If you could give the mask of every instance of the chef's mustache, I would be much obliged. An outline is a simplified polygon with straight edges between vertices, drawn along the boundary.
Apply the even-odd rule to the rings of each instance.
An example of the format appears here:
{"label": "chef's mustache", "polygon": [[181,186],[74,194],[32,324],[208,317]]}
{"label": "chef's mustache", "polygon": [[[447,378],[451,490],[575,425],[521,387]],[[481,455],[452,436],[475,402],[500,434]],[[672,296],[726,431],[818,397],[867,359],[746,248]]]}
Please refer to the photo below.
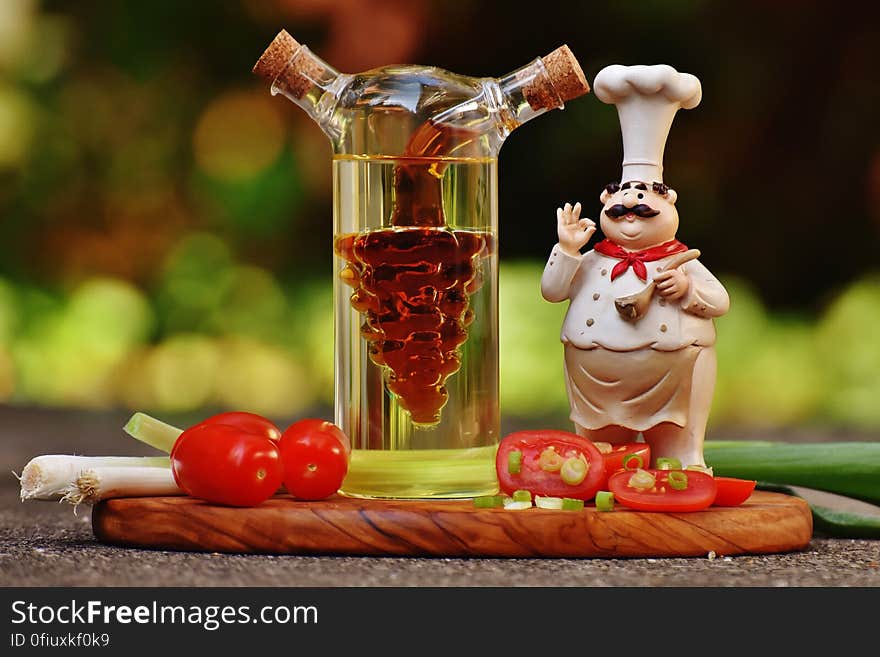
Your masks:
{"label": "chef's mustache", "polygon": [[612,218],[618,218],[630,213],[643,218],[653,217],[661,213],[646,204],[638,204],[632,207],[628,207],[622,204],[616,204],[605,210],[605,214]]}

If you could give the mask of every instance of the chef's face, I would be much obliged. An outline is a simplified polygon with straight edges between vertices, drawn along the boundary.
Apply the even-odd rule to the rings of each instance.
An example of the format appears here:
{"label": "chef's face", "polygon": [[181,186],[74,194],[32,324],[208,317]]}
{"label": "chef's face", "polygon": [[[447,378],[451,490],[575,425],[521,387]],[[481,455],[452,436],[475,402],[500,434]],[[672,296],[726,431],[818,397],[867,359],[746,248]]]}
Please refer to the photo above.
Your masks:
{"label": "chef's face", "polygon": [[602,193],[600,199],[604,206],[600,221],[601,228],[607,238],[629,250],[640,250],[661,244],[674,238],[680,221],[675,207],[676,193],[660,184],[633,181],[620,184],[609,184]]}

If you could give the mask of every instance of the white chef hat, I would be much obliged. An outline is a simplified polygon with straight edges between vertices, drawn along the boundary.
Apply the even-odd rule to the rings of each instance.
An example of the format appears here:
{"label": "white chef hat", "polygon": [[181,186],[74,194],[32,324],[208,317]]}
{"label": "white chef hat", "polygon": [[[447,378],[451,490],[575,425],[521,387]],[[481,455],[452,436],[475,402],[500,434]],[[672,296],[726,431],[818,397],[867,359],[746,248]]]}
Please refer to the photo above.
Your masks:
{"label": "white chef hat", "polygon": [[612,65],[600,70],[594,81],[593,87],[595,95],[603,102],[617,106],[622,133],[624,154],[622,166],[621,183],[628,181],[662,182],[663,156],[666,140],[674,117],[679,108],[690,109],[699,105],[702,93],[699,79],[690,74],[678,72],[669,65],[635,66]]}

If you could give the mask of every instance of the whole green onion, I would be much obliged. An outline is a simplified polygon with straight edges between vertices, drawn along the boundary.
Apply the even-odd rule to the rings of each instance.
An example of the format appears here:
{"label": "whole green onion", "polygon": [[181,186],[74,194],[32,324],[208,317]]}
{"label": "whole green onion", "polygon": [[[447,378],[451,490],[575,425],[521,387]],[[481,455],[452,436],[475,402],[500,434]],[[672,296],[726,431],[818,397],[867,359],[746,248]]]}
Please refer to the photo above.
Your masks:
{"label": "whole green onion", "polygon": [[[707,441],[704,445],[704,454],[707,464],[712,466],[716,475],[758,480],[758,488],[794,494],[787,486],[796,486],[839,494],[874,504],[880,504],[880,442],[852,442],[787,443],[768,441]],[[852,538],[880,538],[880,521],[876,516],[840,511],[810,503],[815,531],[830,536]]]}
{"label": "whole green onion", "polygon": [[801,486],[840,494],[880,505],[880,442],[831,442],[802,444],[758,441],[705,441],[704,456],[716,475],[749,479],[778,484]]}

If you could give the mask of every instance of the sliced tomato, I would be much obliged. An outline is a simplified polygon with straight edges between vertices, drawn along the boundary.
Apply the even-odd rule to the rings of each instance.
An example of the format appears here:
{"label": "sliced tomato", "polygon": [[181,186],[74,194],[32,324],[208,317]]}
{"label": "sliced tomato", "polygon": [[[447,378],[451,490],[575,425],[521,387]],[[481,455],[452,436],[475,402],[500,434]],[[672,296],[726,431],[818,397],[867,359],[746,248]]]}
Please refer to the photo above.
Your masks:
{"label": "sliced tomato", "polygon": [[602,454],[605,464],[606,472],[608,476],[616,472],[624,467],[624,461],[635,455],[640,460],[640,464],[637,459],[627,463],[629,468],[640,467],[650,467],[651,463],[651,452],[650,447],[647,443],[633,442],[611,445],[611,452]]}
{"label": "sliced tomato", "polygon": [[[717,490],[714,478],[707,474],[695,471],[643,469],[635,471],[625,470],[618,471],[608,479],[608,488],[614,495],[615,501],[628,508],[645,511],[689,512],[708,508],[714,501]],[[629,485],[631,477],[641,472],[650,473],[655,479],[655,484],[651,488],[643,489]],[[686,487],[682,489],[675,488],[668,482],[671,473],[680,473],[686,477]]]}
{"label": "sliced tomato", "polygon": [[755,488],[757,482],[754,480],[747,480],[728,477],[714,477],[717,489],[716,497],[713,503],[716,506],[737,506],[743,503],[748,499]]}
{"label": "sliced tomato", "polygon": [[[509,495],[518,489],[528,490],[534,495],[591,500],[606,478],[603,457],[591,441],[569,432],[554,430],[516,431],[502,440],[496,455],[496,470],[501,490]],[[574,460],[586,464],[585,468]],[[519,465],[512,468],[511,462]]]}

